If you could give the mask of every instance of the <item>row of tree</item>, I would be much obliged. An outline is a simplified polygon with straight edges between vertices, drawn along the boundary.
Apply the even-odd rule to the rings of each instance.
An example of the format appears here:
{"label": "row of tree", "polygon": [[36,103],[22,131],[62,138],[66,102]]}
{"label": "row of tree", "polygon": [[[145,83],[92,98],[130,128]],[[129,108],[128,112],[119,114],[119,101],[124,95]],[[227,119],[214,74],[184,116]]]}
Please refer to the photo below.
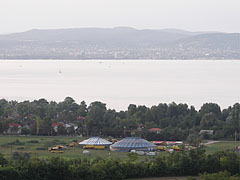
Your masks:
{"label": "row of tree", "polygon": [[236,153],[230,152],[220,152],[210,155],[206,155],[203,149],[198,149],[196,150],[177,152],[163,156],[152,157],[144,160],[138,159],[137,158],[136,154],[129,154],[129,158],[122,160],[115,160],[110,158],[104,159],[99,158],[91,159],[73,159],[69,160],[57,158],[45,159],[38,159],[34,158],[30,159],[26,156],[19,155],[10,161],[8,161],[0,154],[0,180],[16,180],[20,179],[29,180],[50,180],[86,180],[121,179],[134,178],[153,177],[176,176],[195,176],[201,173],[216,173],[220,171],[225,171],[227,172],[226,176],[234,175],[240,172],[240,157]]}
{"label": "row of tree", "polygon": [[[49,102],[45,99],[41,99],[32,101],[25,101],[21,102],[13,101],[8,101],[4,99],[0,99],[0,133],[4,132],[9,128],[8,124],[12,122],[21,124],[23,127],[27,124],[31,124],[31,132],[23,129],[22,133],[36,135],[55,135],[52,127],[52,123],[60,122],[69,123],[74,123],[79,127],[77,133],[90,136],[91,135],[98,135],[120,137],[133,135],[141,136],[150,139],[173,140],[184,140],[191,134],[198,133],[202,130],[214,130],[214,134],[213,138],[218,139],[234,138],[239,136],[240,112],[240,104],[237,103],[222,110],[218,104],[212,103],[205,103],[198,111],[192,106],[189,107],[187,104],[177,104],[173,102],[169,104],[161,103],[155,106],[149,107],[142,105],[138,106],[133,104],[129,105],[127,110],[118,112],[113,109],[107,109],[106,104],[96,101],[88,105],[83,101],[79,104],[74,101],[71,97],[67,97],[64,101],[58,103],[53,101]],[[158,128],[162,129],[160,134],[149,131],[150,128]],[[74,132],[69,133],[62,128],[61,135],[74,134]]]}

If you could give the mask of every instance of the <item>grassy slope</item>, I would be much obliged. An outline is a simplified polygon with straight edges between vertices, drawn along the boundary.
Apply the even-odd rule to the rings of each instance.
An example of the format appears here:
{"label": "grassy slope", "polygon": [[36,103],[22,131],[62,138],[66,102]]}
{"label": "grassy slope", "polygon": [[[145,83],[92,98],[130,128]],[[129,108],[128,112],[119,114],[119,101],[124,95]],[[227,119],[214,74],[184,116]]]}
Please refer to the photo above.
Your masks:
{"label": "grassy slope", "polygon": [[235,148],[240,145],[240,142],[228,141],[220,141],[222,142],[217,142],[212,144],[206,145],[206,152],[209,153],[213,153],[219,151],[233,150],[237,149]]}

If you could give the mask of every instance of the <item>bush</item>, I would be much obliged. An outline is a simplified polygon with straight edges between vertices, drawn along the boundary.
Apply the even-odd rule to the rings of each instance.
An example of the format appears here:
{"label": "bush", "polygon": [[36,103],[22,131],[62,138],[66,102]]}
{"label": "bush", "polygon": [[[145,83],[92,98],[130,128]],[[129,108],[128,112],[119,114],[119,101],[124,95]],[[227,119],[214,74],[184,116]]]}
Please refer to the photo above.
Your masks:
{"label": "bush", "polygon": [[30,155],[29,153],[23,152],[19,152],[15,151],[17,152],[13,152],[12,157],[12,159],[16,161],[21,160],[19,161],[29,160],[31,156]]}
{"label": "bush", "polygon": [[17,150],[24,150],[26,148],[22,147],[18,147]]}
{"label": "bush", "polygon": [[8,162],[0,152],[0,167],[6,165]]}
{"label": "bush", "polygon": [[3,180],[16,180],[20,179],[19,174],[17,170],[17,169],[10,167],[2,167],[4,168],[0,168],[0,179]]}

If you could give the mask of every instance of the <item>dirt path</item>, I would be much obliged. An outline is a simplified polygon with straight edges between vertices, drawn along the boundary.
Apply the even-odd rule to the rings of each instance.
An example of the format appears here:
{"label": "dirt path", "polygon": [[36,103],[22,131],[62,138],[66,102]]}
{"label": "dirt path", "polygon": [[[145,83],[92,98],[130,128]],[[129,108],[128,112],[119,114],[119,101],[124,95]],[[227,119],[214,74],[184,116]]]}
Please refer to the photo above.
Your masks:
{"label": "dirt path", "polygon": [[204,145],[208,145],[220,142],[221,141],[209,141],[205,143],[204,144]]}

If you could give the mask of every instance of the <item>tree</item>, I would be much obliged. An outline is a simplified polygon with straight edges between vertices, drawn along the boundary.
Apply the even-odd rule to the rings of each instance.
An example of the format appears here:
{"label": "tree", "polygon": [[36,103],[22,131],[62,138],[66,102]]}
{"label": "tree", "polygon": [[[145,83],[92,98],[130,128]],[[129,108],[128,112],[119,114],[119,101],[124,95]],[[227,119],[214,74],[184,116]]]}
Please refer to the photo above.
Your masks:
{"label": "tree", "polygon": [[198,147],[200,145],[201,141],[200,137],[198,135],[194,134],[190,134],[187,138],[186,142],[191,145]]}
{"label": "tree", "polygon": [[86,118],[86,122],[90,135],[95,127],[95,130],[101,131],[101,128],[103,128],[103,125],[105,121],[106,108],[106,104],[104,104],[100,102],[96,101],[96,102],[91,103],[88,108],[88,114]]}
{"label": "tree", "polygon": [[58,125],[57,130],[57,134],[60,135],[66,135],[67,132],[64,126],[62,125]]}
{"label": "tree", "polygon": [[201,120],[200,124],[203,129],[209,129],[216,124],[217,120],[218,120],[215,114],[211,112],[209,113],[204,114]]}
{"label": "tree", "polygon": [[220,105],[218,105],[215,103],[207,103],[203,104],[203,105],[200,110],[201,116],[203,116],[208,113],[212,113],[216,115],[216,117],[220,119],[221,115],[221,110],[219,106]]}
{"label": "tree", "polygon": [[85,102],[86,101],[82,101],[80,104],[78,111],[78,115],[84,117],[86,117],[88,112],[87,106]]}

